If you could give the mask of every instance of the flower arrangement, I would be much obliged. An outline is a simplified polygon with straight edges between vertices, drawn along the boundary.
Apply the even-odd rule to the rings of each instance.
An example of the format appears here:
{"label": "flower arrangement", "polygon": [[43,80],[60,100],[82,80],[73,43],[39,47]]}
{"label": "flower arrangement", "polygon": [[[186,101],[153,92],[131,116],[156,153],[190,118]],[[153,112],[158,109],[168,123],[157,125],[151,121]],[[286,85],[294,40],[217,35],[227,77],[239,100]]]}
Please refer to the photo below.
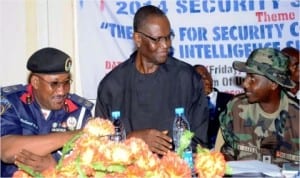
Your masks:
{"label": "flower arrangement", "polygon": [[[180,154],[173,152],[169,152],[161,158],[151,152],[147,144],[142,140],[138,138],[130,138],[122,142],[114,142],[109,139],[109,136],[114,134],[114,126],[109,120],[98,118],[94,118],[88,122],[82,132],[74,137],[65,144],[62,151],[62,156],[55,168],[46,170],[42,172],[35,172],[30,168],[24,165],[19,165],[19,170],[14,173],[13,177],[57,177],[61,178],[78,177],[88,178],[89,177],[101,177],[105,178],[116,177],[159,177],[163,178],[176,177],[180,178],[192,176],[192,172],[188,165],[180,156]],[[194,162],[194,168],[199,177],[221,177],[225,174],[226,163],[222,154],[218,152],[211,152],[207,149],[198,146]],[[190,143],[191,134],[187,132],[186,138],[180,141],[183,148]]]}

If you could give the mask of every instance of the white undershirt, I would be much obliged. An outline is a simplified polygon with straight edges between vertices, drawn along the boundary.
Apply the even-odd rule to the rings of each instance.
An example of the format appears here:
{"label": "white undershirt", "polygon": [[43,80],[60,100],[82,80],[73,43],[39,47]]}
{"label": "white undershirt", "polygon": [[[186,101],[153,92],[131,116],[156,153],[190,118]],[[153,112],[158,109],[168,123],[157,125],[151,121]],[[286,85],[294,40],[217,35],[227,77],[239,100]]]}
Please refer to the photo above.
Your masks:
{"label": "white undershirt", "polygon": [[216,103],[217,97],[218,92],[213,90],[208,96],[210,97],[210,99],[211,103],[215,105],[216,107]]}
{"label": "white undershirt", "polygon": [[46,121],[47,119],[50,114],[51,110],[43,109],[41,109],[41,111],[45,119]]}

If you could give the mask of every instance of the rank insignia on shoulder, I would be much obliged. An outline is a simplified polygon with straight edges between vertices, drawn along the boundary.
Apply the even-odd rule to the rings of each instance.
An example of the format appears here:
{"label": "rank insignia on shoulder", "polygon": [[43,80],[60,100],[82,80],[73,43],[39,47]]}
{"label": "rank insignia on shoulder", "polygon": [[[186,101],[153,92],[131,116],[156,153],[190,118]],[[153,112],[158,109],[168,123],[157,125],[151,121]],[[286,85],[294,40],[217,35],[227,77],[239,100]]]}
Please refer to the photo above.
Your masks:
{"label": "rank insignia on shoulder", "polygon": [[5,98],[1,96],[0,99],[0,116],[7,111],[7,108],[8,110],[11,106],[10,102]]}
{"label": "rank insignia on shoulder", "polygon": [[77,104],[85,107],[90,110],[92,109],[94,104],[90,101],[82,97],[75,94],[69,94],[69,99],[70,99]]}
{"label": "rank insignia on shoulder", "polygon": [[20,84],[19,85],[15,85],[3,87],[1,89],[1,95],[4,96],[14,93],[21,91],[26,91],[26,87],[24,85]]}

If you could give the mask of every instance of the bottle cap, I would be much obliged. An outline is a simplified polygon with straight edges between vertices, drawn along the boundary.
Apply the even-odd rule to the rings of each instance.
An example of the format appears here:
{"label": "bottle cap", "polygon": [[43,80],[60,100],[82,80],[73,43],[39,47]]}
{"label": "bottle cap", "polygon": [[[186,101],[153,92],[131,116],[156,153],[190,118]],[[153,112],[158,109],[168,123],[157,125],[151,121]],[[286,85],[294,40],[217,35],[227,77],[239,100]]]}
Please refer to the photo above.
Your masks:
{"label": "bottle cap", "polygon": [[175,113],[178,114],[183,114],[184,112],[184,108],[182,107],[177,107],[179,108],[175,108]]}
{"label": "bottle cap", "polygon": [[116,119],[120,118],[120,111],[113,111],[112,114],[112,118],[114,119]]}

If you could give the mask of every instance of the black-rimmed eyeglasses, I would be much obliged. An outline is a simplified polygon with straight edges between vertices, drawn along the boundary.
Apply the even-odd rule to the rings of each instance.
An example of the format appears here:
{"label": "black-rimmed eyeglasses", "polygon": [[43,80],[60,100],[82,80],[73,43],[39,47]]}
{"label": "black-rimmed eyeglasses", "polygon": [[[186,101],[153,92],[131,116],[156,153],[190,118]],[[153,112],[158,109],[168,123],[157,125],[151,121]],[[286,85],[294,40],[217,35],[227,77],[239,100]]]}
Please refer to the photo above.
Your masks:
{"label": "black-rimmed eyeglasses", "polygon": [[69,88],[72,82],[72,79],[68,79],[62,82],[56,81],[51,81],[51,82],[44,79],[43,77],[36,75],[37,77],[46,83],[50,86],[52,90],[55,90],[62,86],[64,89]]}
{"label": "black-rimmed eyeglasses", "polygon": [[170,34],[166,36],[154,37],[151,36],[139,31],[135,32],[138,33],[142,34],[144,37],[145,37],[149,39],[155,43],[159,43],[163,41],[167,42],[173,39],[175,36],[173,32],[170,32]]}

